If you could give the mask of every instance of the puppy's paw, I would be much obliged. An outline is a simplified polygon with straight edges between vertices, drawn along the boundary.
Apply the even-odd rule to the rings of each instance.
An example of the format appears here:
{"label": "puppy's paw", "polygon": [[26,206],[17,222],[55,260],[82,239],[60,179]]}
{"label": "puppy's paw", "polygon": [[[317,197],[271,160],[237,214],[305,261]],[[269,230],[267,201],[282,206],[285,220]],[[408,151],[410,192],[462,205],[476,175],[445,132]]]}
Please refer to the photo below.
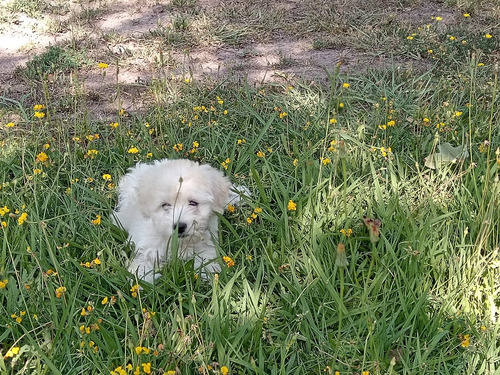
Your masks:
{"label": "puppy's paw", "polygon": [[229,193],[229,199],[227,203],[234,206],[238,206],[243,205],[244,201],[243,197],[251,197],[251,195],[250,191],[246,186],[236,185],[232,185],[231,189]]}

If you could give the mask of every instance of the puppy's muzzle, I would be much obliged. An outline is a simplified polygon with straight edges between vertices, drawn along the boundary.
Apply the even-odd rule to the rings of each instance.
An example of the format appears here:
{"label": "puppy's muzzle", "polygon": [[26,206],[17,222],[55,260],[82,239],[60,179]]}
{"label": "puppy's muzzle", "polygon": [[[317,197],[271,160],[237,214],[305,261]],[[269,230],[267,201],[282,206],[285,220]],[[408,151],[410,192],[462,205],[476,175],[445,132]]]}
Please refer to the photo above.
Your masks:
{"label": "puppy's muzzle", "polygon": [[177,231],[179,237],[186,237],[187,235],[188,227],[186,223],[180,222],[175,224],[174,223],[173,229]]}

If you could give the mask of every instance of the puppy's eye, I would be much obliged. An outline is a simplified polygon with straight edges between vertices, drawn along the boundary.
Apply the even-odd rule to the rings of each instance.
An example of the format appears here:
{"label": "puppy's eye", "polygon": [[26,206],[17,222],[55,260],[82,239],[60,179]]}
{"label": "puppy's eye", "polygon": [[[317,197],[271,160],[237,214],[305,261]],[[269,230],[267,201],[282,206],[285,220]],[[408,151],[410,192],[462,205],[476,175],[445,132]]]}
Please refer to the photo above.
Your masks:
{"label": "puppy's eye", "polygon": [[169,209],[171,206],[171,204],[167,203],[163,203],[161,207],[165,210]]}
{"label": "puppy's eye", "polygon": [[192,206],[196,207],[197,205],[198,207],[198,202],[191,200],[190,202],[189,200],[189,205]]}

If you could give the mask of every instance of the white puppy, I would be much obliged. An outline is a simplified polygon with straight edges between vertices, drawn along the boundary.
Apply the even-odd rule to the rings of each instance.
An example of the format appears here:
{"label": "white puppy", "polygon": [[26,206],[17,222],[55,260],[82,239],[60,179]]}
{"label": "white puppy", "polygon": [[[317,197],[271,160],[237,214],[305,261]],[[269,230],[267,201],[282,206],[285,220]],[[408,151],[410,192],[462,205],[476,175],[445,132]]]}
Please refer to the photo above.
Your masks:
{"label": "white puppy", "polygon": [[182,259],[194,258],[195,269],[202,267],[202,271],[220,272],[220,265],[213,260],[217,257],[214,241],[218,233],[218,216],[214,213],[222,213],[231,199],[239,200],[239,195],[231,192],[231,182],[222,173],[208,165],[201,165],[196,162],[184,159],[174,160],[158,160],[151,164],[139,163],[134,167],[120,180],[118,188],[119,192],[118,203],[114,213],[114,222],[122,225],[129,235],[129,239],[135,244],[135,252],[128,269],[142,279],[151,283],[156,277],[155,271],[162,263],[171,257],[171,248],[174,236],[176,233],[178,257]]}

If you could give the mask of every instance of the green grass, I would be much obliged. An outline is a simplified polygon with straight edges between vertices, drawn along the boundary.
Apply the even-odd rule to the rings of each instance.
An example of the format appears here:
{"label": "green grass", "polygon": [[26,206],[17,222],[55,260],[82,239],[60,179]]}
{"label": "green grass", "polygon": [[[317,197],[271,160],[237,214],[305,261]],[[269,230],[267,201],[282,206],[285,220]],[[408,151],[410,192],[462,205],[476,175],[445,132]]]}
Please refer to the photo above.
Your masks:
{"label": "green grass", "polygon": [[[392,36],[382,30],[372,38],[398,38],[398,56],[423,58],[431,65],[425,72],[401,69],[369,70],[352,76],[329,71],[330,88],[298,82],[292,87],[270,86],[256,89],[244,84],[189,82],[179,79],[157,79],[150,86],[151,105],[142,113],[121,112],[102,121],[90,115],[84,95],[76,94],[64,105],[52,98],[46,85],[22,101],[0,96],[0,223],[0,374],[97,374],[141,372],[189,374],[222,374],[225,365],[231,374],[432,374],[497,374],[500,366],[499,316],[500,184],[500,150],[498,72],[492,63],[498,37],[484,38],[484,31],[469,30],[464,26],[452,34],[435,26],[411,39],[412,29],[399,26]],[[132,290],[126,265],[132,251],[122,231],[109,221],[116,199],[116,182],[136,162],[164,158],[192,158],[223,170],[236,183],[248,186],[252,193],[244,205],[220,218],[219,255],[232,257],[235,263],[207,282],[195,277],[194,263],[175,260],[164,266],[159,283]],[[53,69],[75,70],[68,50],[33,58],[29,78],[44,83]],[[459,160],[428,169],[424,162],[446,144],[469,151]],[[179,25],[164,32],[180,40],[197,27],[187,19],[178,19]],[[475,48],[474,56],[446,36],[462,32]],[[379,236],[373,236],[362,221],[364,216],[382,221]],[[223,24],[219,36],[237,45],[242,34],[232,38]],[[190,8],[191,1],[174,1],[173,7]],[[340,244],[344,245],[348,264],[343,264]],[[43,104],[45,108],[34,111],[33,104]],[[432,48],[436,57],[422,55]],[[296,203],[296,210],[289,210],[289,201]]]}

